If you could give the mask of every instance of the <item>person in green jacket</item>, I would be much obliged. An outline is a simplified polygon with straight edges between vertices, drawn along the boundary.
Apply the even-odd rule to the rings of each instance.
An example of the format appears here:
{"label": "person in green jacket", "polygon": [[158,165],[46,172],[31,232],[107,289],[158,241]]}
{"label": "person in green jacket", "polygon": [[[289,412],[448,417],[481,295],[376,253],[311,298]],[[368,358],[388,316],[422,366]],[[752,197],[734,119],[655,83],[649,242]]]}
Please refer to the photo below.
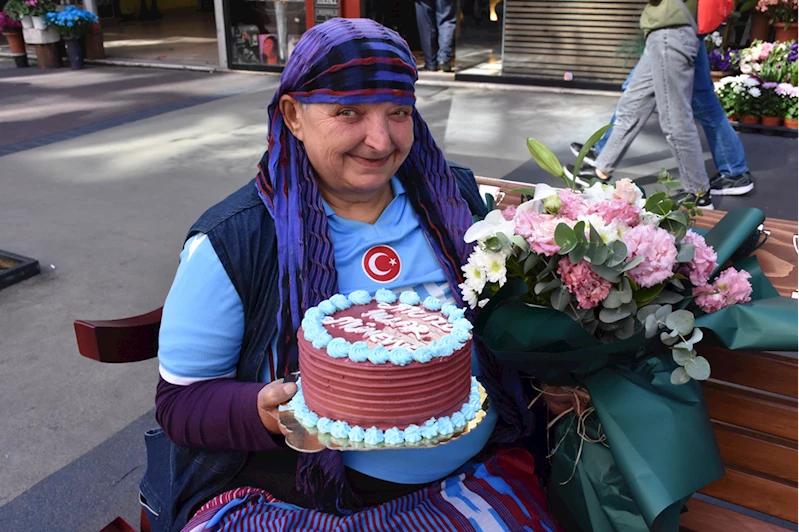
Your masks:
{"label": "person in green jacket", "polygon": [[679,175],[685,195],[700,208],[713,209],[709,188],[709,181],[700,140],[691,105],[694,79],[694,64],[699,48],[700,38],[697,34],[696,21],[697,0],[649,0],[640,18],[640,25],[646,36],[645,50],[617,107],[617,121],[607,142],[596,161],[595,168],[571,169],[566,173],[574,178],[608,180],[628,148],[657,106],[660,125],[678,165]]}

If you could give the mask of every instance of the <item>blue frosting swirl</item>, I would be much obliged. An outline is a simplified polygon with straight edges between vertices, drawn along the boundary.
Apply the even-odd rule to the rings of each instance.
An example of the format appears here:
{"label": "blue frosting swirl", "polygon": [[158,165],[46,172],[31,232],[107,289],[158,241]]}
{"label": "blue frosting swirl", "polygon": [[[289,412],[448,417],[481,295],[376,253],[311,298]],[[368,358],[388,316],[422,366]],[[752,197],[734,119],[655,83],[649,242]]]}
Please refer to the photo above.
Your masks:
{"label": "blue frosting swirl", "polygon": [[418,305],[420,302],[420,298],[418,294],[414,291],[405,291],[400,294],[399,299],[401,303],[408,305]]}
{"label": "blue frosting swirl", "polygon": [[451,421],[453,426],[457,429],[461,429],[466,426],[467,422],[463,414],[459,411],[454,413],[451,417]]}
{"label": "blue frosting swirl", "polygon": [[470,331],[473,329],[473,325],[467,318],[462,318],[456,321],[455,321],[453,325],[454,329],[460,329]]}
{"label": "blue frosting swirl", "polygon": [[355,362],[365,362],[368,358],[370,350],[367,343],[363,341],[359,341],[352,344],[350,348],[348,356],[351,361]]}
{"label": "blue frosting swirl", "polygon": [[336,438],[347,439],[349,435],[351,428],[346,422],[340,421],[335,421],[331,426],[330,432],[332,436]]}
{"label": "blue frosting swirl", "polygon": [[311,319],[315,321],[320,321],[326,314],[317,307],[310,307],[305,313],[305,318]]}
{"label": "blue frosting swirl", "polygon": [[318,308],[327,315],[333,315],[337,310],[336,306],[332,302],[328,300],[324,300],[318,304]]}
{"label": "blue frosting swirl", "polygon": [[316,426],[319,431],[324,434],[329,433],[333,424],[333,421],[325,417],[321,417],[318,421]]}
{"label": "blue frosting swirl", "polygon": [[464,344],[458,341],[454,336],[455,335],[450,334],[441,338],[440,341],[445,348],[448,352],[448,356],[458,350],[462,348]]}
{"label": "blue frosting swirl", "polygon": [[330,302],[339,310],[345,310],[351,307],[352,304],[347,297],[341,294],[335,294],[330,298]]}
{"label": "blue frosting swirl", "polygon": [[397,296],[390,290],[386,289],[379,289],[375,294],[375,300],[380,303],[384,303],[389,304],[393,303],[397,300]]}
{"label": "blue frosting swirl", "polygon": [[429,347],[425,346],[421,346],[416,349],[413,353],[413,359],[420,363],[425,363],[430,361],[433,357],[434,353]]}
{"label": "blue frosting swirl", "polygon": [[421,433],[424,438],[430,439],[434,438],[438,436],[438,424],[437,422],[430,425],[425,424],[421,429]]}
{"label": "blue frosting swirl", "polygon": [[451,302],[450,302],[443,304],[441,310],[442,314],[443,314],[448,317],[451,313],[453,310],[457,310],[458,309],[457,305]]}
{"label": "blue frosting swirl", "polygon": [[369,303],[372,299],[368,291],[364,290],[356,290],[348,296],[350,302],[357,305],[364,305]]}
{"label": "blue frosting swirl", "polygon": [[396,445],[400,444],[404,442],[404,436],[403,431],[399,430],[396,426],[385,431],[385,443],[391,445]]}
{"label": "blue frosting swirl", "polygon": [[301,424],[309,428],[318,426],[319,416],[314,412],[310,411],[302,417],[301,421],[300,419]]}
{"label": "blue frosting swirl", "polygon": [[449,313],[449,321],[453,323],[463,318],[465,313],[465,309],[460,308],[456,308]]}
{"label": "blue frosting swirl", "polygon": [[379,345],[370,350],[368,354],[368,360],[374,364],[386,364],[389,360],[389,352],[383,346]]}
{"label": "blue frosting swirl", "polygon": [[382,443],[384,440],[384,435],[383,431],[374,426],[365,431],[364,442],[371,445],[376,445]]}
{"label": "blue frosting swirl", "polygon": [[471,332],[460,328],[457,328],[453,330],[451,334],[455,340],[461,343],[467,342],[471,337]]}
{"label": "blue frosting swirl", "polygon": [[455,431],[451,419],[448,417],[442,417],[438,419],[438,431],[439,435],[444,436],[452,435]]}
{"label": "blue frosting swirl", "polygon": [[344,339],[339,337],[331,340],[327,345],[327,351],[329,355],[333,358],[343,358],[348,356],[351,348],[352,344]]}
{"label": "blue frosting swirl", "polygon": [[427,309],[433,311],[437,311],[441,309],[442,305],[440,300],[432,296],[429,296],[424,299],[423,306]]}
{"label": "blue frosting swirl", "polygon": [[324,329],[312,342],[313,347],[317,349],[321,349],[327,347],[333,339],[331,335]]}
{"label": "blue frosting swirl", "polygon": [[391,363],[397,366],[405,366],[413,361],[413,357],[412,353],[408,350],[404,348],[397,348],[389,352],[389,359]]}
{"label": "blue frosting swirl", "polygon": [[420,428],[416,425],[411,424],[404,429],[404,441],[410,443],[414,443],[420,441],[422,437]]}
{"label": "blue frosting swirl", "polygon": [[303,335],[306,340],[313,343],[315,339],[327,332],[325,328],[321,325],[316,322],[309,322],[307,325],[303,324]]}
{"label": "blue frosting swirl", "polygon": [[354,442],[360,442],[364,441],[365,437],[365,432],[363,428],[359,426],[355,426],[351,428],[351,429],[348,435],[349,439]]}
{"label": "blue frosting swirl", "polygon": [[476,417],[477,410],[474,405],[470,402],[463,404],[461,412],[466,419],[470,421]]}

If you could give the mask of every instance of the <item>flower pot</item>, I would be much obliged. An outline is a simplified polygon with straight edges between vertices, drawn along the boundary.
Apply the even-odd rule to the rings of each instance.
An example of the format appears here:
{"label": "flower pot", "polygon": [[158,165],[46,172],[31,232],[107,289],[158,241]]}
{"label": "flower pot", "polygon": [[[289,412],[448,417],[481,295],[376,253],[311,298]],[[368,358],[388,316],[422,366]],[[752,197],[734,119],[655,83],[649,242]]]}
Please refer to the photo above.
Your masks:
{"label": "flower pot", "polygon": [[799,36],[798,28],[796,22],[792,23],[789,28],[786,29],[786,23],[779,22],[773,24],[775,31],[775,35],[774,40],[781,42],[787,42],[792,40],[796,40]]}
{"label": "flower pot", "polygon": [[70,39],[65,39],[67,52],[72,69],[82,69],[84,65],[84,52],[82,40],[80,39],[68,38]]}
{"label": "flower pot", "polygon": [[731,122],[737,122],[738,120],[738,118],[736,114],[730,114],[732,115],[728,115],[728,120]]}
{"label": "flower pot", "polygon": [[723,78],[732,75],[732,71],[724,71],[712,70],[711,72],[711,76],[712,80],[714,83],[719,81]]}
{"label": "flower pot", "polygon": [[770,28],[768,18],[766,14],[752,9],[750,33],[750,41],[759,40],[768,40]]}
{"label": "flower pot", "polygon": [[11,54],[26,54],[25,43],[21,32],[10,32],[6,33],[3,33],[7,40],[11,49]]}
{"label": "flower pot", "polygon": [[761,120],[763,125],[768,126],[780,126],[783,120],[782,117],[772,116],[762,117]]}
{"label": "flower pot", "polygon": [[799,120],[796,119],[786,118],[784,120],[784,126],[790,128],[795,129],[799,129]]}
{"label": "flower pot", "polygon": [[748,125],[757,124],[760,122],[760,117],[747,115],[744,115],[740,117],[740,122],[744,124],[750,124]]}
{"label": "flower pot", "polygon": [[43,16],[31,16],[33,27],[33,28],[37,29],[42,30],[46,29],[46,27]]}
{"label": "flower pot", "polygon": [[22,17],[21,22],[23,28],[31,28],[33,27],[33,23],[32,18],[30,15],[26,15]]}

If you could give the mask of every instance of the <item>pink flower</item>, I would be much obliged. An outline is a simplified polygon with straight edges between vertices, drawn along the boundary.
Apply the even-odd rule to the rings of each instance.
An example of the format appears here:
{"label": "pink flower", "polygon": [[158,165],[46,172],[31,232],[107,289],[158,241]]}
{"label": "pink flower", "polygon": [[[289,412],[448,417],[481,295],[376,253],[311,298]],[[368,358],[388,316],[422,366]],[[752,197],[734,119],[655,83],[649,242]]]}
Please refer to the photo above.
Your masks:
{"label": "pink flower", "polygon": [[562,204],[560,210],[558,211],[558,215],[572,220],[576,220],[581,216],[588,214],[588,207],[581,197],[570,190],[562,190],[559,194],[559,198]]}
{"label": "pink flower", "polygon": [[509,205],[509,206],[505,208],[502,212],[502,216],[503,216],[505,220],[509,221],[513,220],[516,214],[516,206],[514,205]]}
{"label": "pink flower", "polygon": [[603,300],[607,297],[612,286],[610,282],[596,274],[585,260],[581,260],[578,264],[572,264],[568,257],[564,256],[558,263],[558,273],[569,292],[576,296],[580,308],[585,309],[590,309],[595,307]]}
{"label": "pink flower", "polygon": [[632,205],[638,202],[643,196],[642,191],[628,178],[619,179],[615,184],[615,190],[613,194],[614,197],[621,199]]}
{"label": "pink flower", "polygon": [[733,304],[743,303],[751,301],[752,287],[748,280],[752,277],[744,270],[738,271],[733,268],[729,268],[722,272],[713,284],[695,287],[692,294],[696,296],[696,304],[707,313],[712,313]]}
{"label": "pink flower", "polygon": [[698,286],[706,284],[710,276],[717,266],[717,254],[711,247],[707,245],[705,239],[700,235],[689,229],[683,239],[682,244],[693,244],[695,247],[695,253],[693,259],[684,266],[680,268],[679,272],[687,275],[694,286]]}
{"label": "pink flower", "polygon": [[629,204],[626,200],[616,198],[597,203],[590,208],[589,214],[598,214],[602,217],[606,224],[611,224],[615,219],[631,227],[636,226],[640,220],[640,208],[634,205]]}
{"label": "pink flower", "polygon": [[673,275],[673,270],[676,264],[677,251],[674,236],[665,230],[652,225],[642,224],[633,228],[624,235],[623,239],[628,251],[627,259],[641,257],[645,260],[641,263],[627,272],[639,287],[650,287],[662,283]]}
{"label": "pink flower", "polygon": [[[548,256],[556,254],[561,248],[555,243],[554,234],[556,227],[561,223],[568,221],[552,215],[542,214],[532,211],[525,211],[517,214],[515,225],[515,229],[516,233],[524,237],[527,241],[534,252]],[[573,221],[568,225],[574,225]]]}

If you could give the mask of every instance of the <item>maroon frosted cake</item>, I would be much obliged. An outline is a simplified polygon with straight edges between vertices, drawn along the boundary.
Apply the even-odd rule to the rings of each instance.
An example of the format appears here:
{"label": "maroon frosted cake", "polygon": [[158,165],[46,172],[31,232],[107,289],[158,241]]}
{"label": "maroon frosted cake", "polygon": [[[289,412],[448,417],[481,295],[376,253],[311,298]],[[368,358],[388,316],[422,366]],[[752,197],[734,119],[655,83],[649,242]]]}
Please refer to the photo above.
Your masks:
{"label": "maroon frosted cake", "polygon": [[442,305],[437,299],[428,298],[422,303],[415,292],[404,292],[399,300],[388,290],[380,290],[374,300],[364,291],[355,292],[348,298],[338,294],[307,312],[299,333],[299,357],[302,391],[307,408],[322,418],[344,422],[352,426],[375,427],[381,430],[421,425],[432,418],[451,416],[460,411],[469,400],[472,389],[471,364],[471,325],[463,316],[463,311],[452,304]]}

